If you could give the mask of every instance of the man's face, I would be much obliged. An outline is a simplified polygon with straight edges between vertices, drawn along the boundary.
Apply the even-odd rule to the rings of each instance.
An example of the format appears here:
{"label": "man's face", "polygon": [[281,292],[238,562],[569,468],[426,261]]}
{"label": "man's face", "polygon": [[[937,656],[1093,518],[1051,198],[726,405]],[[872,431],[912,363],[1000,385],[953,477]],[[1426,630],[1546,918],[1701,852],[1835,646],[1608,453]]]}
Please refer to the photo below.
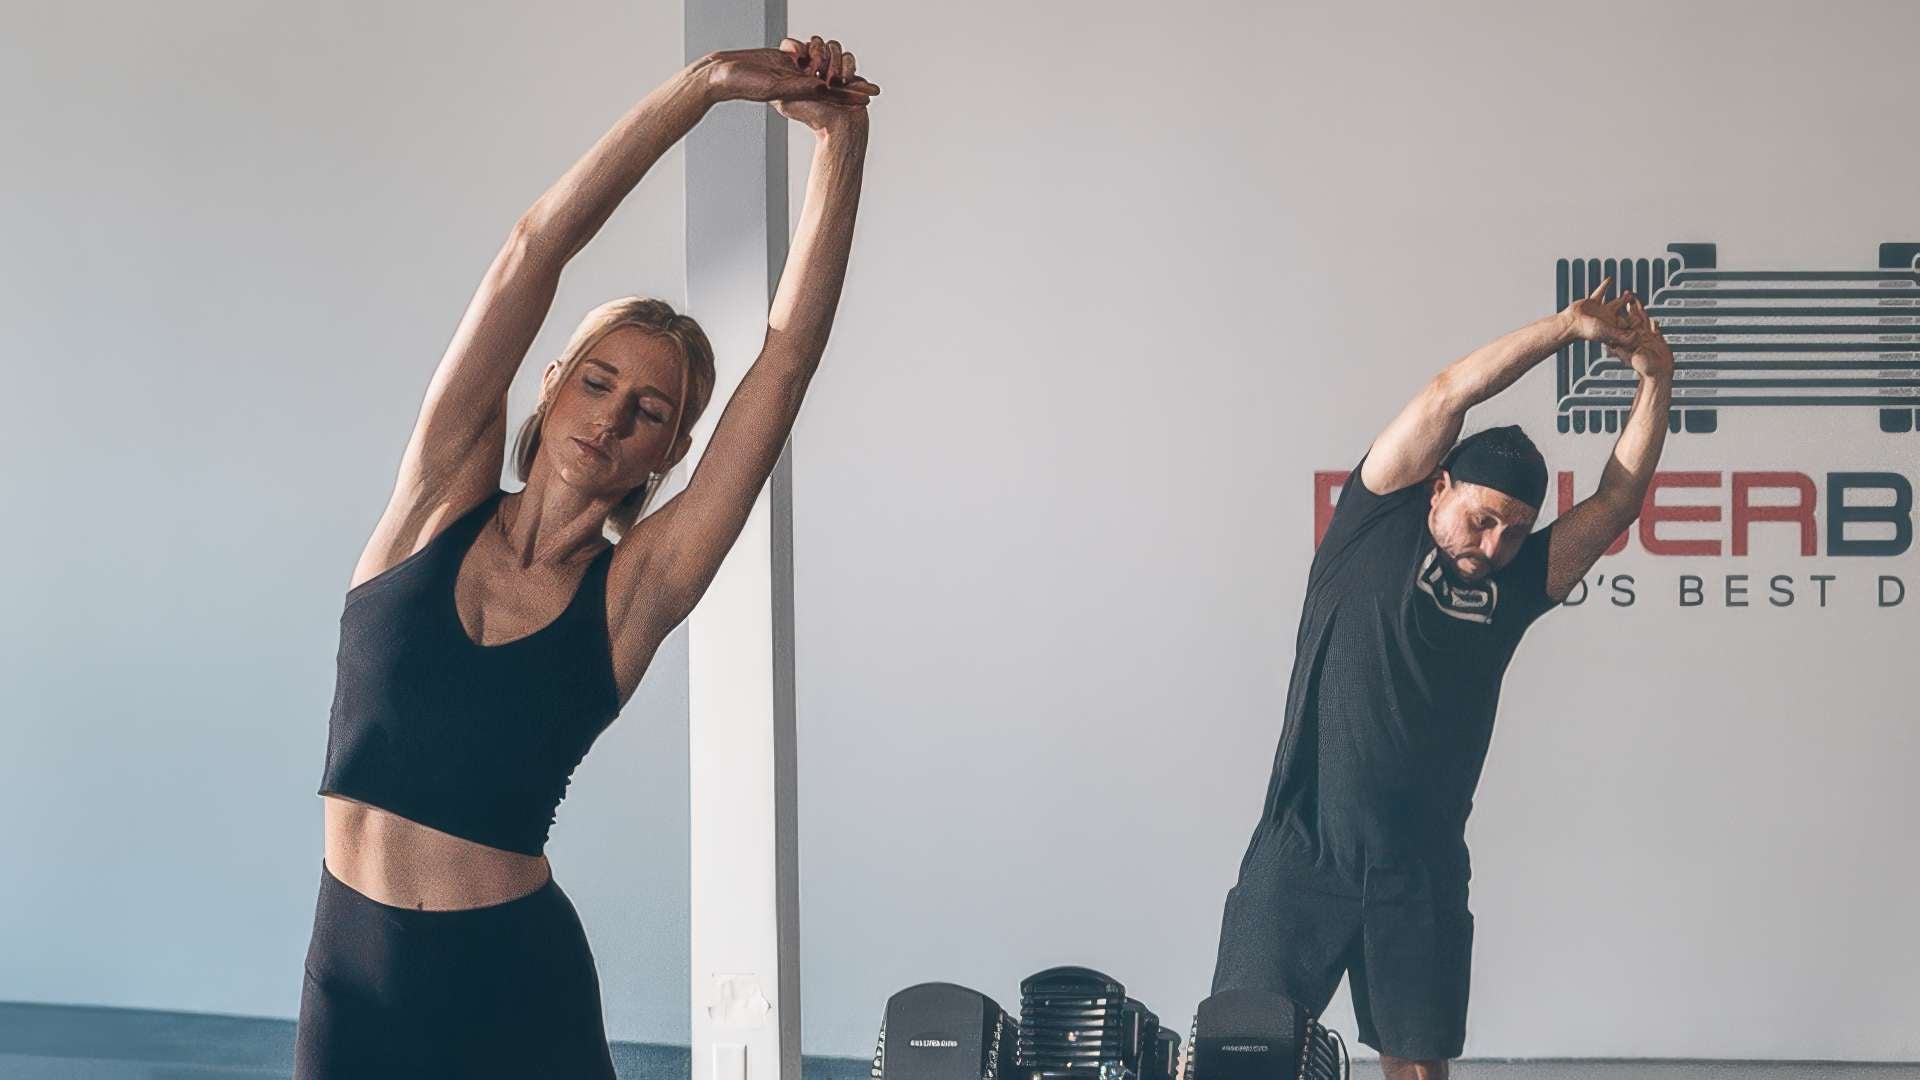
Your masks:
{"label": "man's face", "polygon": [[1535,508],[1502,492],[1471,483],[1455,483],[1445,470],[1433,482],[1428,526],[1454,577],[1466,582],[1479,582],[1508,564],[1518,553],[1538,516]]}

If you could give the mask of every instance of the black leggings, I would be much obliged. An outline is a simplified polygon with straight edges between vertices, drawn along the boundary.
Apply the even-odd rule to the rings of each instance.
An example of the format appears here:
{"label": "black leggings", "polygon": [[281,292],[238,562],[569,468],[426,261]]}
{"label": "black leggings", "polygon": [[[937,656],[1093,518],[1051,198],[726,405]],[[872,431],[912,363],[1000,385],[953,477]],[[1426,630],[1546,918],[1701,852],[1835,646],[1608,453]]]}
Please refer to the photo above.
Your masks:
{"label": "black leggings", "polygon": [[314,927],[307,957],[294,1056],[296,1080],[456,1077],[614,1078],[593,958],[574,907],[552,878],[531,894],[486,907],[446,911],[418,910],[387,905],[361,894],[333,876],[323,863]]}

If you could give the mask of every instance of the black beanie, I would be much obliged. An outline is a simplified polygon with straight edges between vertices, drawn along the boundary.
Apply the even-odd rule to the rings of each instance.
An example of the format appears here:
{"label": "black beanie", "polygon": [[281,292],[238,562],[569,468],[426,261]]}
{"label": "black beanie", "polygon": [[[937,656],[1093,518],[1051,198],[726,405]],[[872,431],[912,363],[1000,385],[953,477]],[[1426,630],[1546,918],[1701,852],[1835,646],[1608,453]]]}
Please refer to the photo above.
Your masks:
{"label": "black beanie", "polygon": [[1548,477],[1544,456],[1517,424],[1482,430],[1459,442],[1441,463],[1455,483],[1472,483],[1500,491],[1538,510],[1543,506]]}

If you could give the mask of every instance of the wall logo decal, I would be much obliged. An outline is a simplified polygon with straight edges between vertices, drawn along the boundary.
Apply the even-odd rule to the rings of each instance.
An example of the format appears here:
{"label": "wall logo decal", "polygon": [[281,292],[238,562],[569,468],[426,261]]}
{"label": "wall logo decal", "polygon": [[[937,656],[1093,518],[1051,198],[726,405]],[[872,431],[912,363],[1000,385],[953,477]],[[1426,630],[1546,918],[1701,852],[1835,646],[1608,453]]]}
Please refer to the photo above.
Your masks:
{"label": "wall logo decal", "polygon": [[[1556,311],[1608,278],[1639,295],[1674,350],[1675,368],[1666,447],[1639,516],[1566,600],[1571,608],[1603,599],[1609,607],[1632,608],[1653,599],[1680,609],[1835,608],[1906,609],[1907,581],[1890,561],[1915,555],[1914,465],[1920,462],[1920,242],[1880,243],[1875,264],[1836,269],[1745,269],[1722,267],[1713,243],[1674,243],[1656,258],[1563,258],[1554,263]],[[1617,437],[1631,410],[1639,376],[1596,343],[1576,342],[1554,355],[1552,429],[1575,439],[1597,434]],[[1799,460],[1758,462],[1758,467],[1701,468],[1690,462],[1723,441],[1738,454],[1792,447]],[[1315,545],[1323,535],[1347,470],[1317,470],[1313,484]],[[1562,514],[1578,500],[1574,475],[1547,451],[1555,473],[1550,509]],[[1721,561],[1722,565],[1671,574],[1648,574],[1640,557]],[[1805,437],[1816,411],[1821,425],[1840,424],[1841,437],[1814,444]],[[1748,558],[1762,550],[1799,563],[1755,569]],[[1449,614],[1472,618],[1471,604],[1440,604]],[[1635,563],[1624,567],[1609,560],[1632,547]],[[1441,599],[1424,565],[1418,584]],[[1862,453],[1893,467],[1859,468]],[[1874,574],[1828,573],[1864,565]]]}
{"label": "wall logo decal", "polygon": [[[1712,434],[1723,410],[1791,407],[1845,407],[1876,413],[1881,432],[1906,435],[1920,429],[1920,243],[1880,244],[1878,268],[1830,270],[1744,270],[1719,268],[1715,243],[1674,243],[1656,259],[1561,259],[1556,266],[1557,311],[1607,278],[1639,295],[1672,347],[1676,365],[1669,433]],[[1606,357],[1599,343],[1577,342],[1556,355],[1555,414],[1560,433],[1617,433],[1632,400],[1637,379],[1628,364]]]}

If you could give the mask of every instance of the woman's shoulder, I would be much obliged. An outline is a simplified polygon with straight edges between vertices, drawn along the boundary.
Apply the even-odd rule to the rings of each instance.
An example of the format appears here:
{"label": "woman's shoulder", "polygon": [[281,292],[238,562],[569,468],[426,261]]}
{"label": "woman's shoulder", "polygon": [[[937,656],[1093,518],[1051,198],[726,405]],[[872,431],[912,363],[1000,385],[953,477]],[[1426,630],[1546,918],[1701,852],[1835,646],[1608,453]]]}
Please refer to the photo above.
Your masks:
{"label": "woman's shoulder", "polygon": [[483,518],[506,492],[495,484],[494,490],[392,501],[383,513],[362,553],[349,584],[349,596],[406,565],[419,561],[443,538]]}

